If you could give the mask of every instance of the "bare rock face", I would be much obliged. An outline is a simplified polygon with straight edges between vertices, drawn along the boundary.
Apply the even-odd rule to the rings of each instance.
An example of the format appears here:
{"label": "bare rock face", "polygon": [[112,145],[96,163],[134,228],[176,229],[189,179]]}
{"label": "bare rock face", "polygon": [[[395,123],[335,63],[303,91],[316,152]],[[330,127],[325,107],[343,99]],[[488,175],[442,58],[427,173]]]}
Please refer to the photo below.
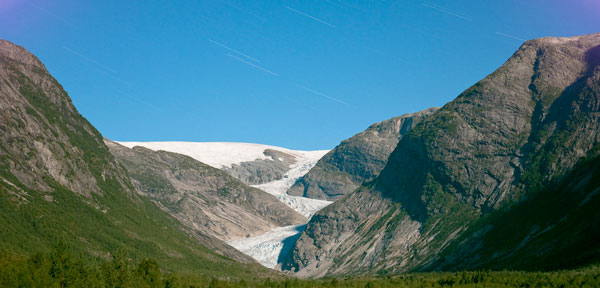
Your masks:
{"label": "bare rock face", "polygon": [[110,141],[105,140],[111,152],[127,170],[136,189],[139,193],[151,198],[162,208],[192,230],[227,241],[258,235],[276,227],[301,224],[306,223],[306,218],[302,216],[281,202],[275,197],[261,190],[248,186],[225,172],[202,163],[188,156],[164,151],[154,151],[139,146],[131,149]]}
{"label": "bare rock face", "polygon": [[231,167],[226,167],[222,169],[235,178],[236,178],[249,185],[256,185],[270,182],[284,178],[285,173],[289,171],[291,165],[297,162],[295,156],[279,151],[271,149],[267,149],[262,153],[271,159],[258,159],[253,161],[249,161],[231,165]]}
{"label": "bare rock face", "polygon": [[[355,273],[392,273],[422,269],[449,269],[460,254],[452,254],[459,247],[475,250],[485,246],[488,252],[500,248],[489,243],[483,235],[493,230],[494,225],[485,228],[486,220],[500,224],[506,215],[501,212],[518,206],[528,199],[553,195],[552,188],[581,163],[598,156],[600,135],[600,34],[568,38],[544,38],[525,42],[505,64],[417,125],[401,139],[379,176],[373,181],[345,196],[313,217],[283,267],[307,276]],[[537,219],[535,214],[545,210],[544,219],[575,217],[577,209],[553,210],[539,202],[541,206],[531,204],[529,212],[520,217]],[[503,247],[521,269],[536,269],[531,258],[519,258],[508,252],[519,249],[519,241],[525,241],[528,234],[516,229],[511,232],[520,237],[514,246]],[[599,235],[597,221],[578,217],[584,224],[573,227],[575,235]],[[578,236],[570,239],[571,247],[584,246],[598,252],[598,243],[590,244],[589,237]],[[566,262],[576,259],[598,259],[583,255],[584,251],[578,250],[570,254],[561,254]],[[474,252],[470,261],[462,262],[463,267],[485,267]],[[584,197],[593,197],[594,189],[569,189]],[[535,236],[534,221],[519,229],[531,229],[529,238]],[[547,242],[544,247],[550,255],[559,247]],[[454,255],[449,261],[442,255]],[[561,262],[553,262],[555,269]]]}
{"label": "bare rock face", "polygon": [[420,112],[400,116],[374,124],[364,131],[342,142],[327,154],[304,176],[300,179],[289,189],[288,194],[318,199],[335,200],[353,191],[364,182],[371,181],[376,178],[384,167],[390,155],[400,140],[405,135],[416,125],[434,112],[438,108],[431,108]]}
{"label": "bare rock face", "polygon": [[[100,134],[91,124],[78,113],[62,86],[49,74],[42,63],[26,50],[7,41],[0,40],[0,78],[3,82],[0,88],[0,155],[3,164],[18,180],[29,188],[50,193],[53,189],[48,185],[48,181],[41,176],[47,177],[75,192],[90,198],[92,194],[102,193],[98,182],[105,182],[107,178],[114,178],[124,186],[128,181],[120,167],[113,162],[108,150],[102,142]],[[90,150],[83,153],[82,145]]]}

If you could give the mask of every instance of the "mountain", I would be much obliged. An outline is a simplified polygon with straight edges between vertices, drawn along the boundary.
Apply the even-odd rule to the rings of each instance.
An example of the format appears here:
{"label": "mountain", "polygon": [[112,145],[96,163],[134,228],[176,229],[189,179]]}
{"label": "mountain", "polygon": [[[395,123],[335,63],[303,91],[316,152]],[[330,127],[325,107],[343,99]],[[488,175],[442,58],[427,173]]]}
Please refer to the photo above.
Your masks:
{"label": "mountain", "polygon": [[[332,202],[289,195],[285,193],[294,182],[309,171],[327,151],[300,151],[262,144],[214,142],[114,142],[106,141],[112,153],[128,170],[138,191],[160,203],[159,205],[193,230],[200,231],[226,241],[232,246],[250,256],[268,268],[273,268],[284,259],[294,241],[302,231],[309,217]],[[248,186],[241,181],[245,179],[248,183],[249,178],[236,173],[235,167],[252,167],[261,169],[250,169],[252,179],[270,182]],[[259,171],[266,171],[271,167],[280,167],[283,174],[276,177],[267,177]],[[212,166],[206,165],[198,161],[204,161]],[[237,179],[230,175],[241,177]]]}
{"label": "mountain", "polygon": [[[430,261],[426,262],[421,269],[453,270],[476,269],[552,270],[577,267],[583,264],[597,262],[600,255],[600,232],[600,197],[597,197],[600,191],[600,156],[592,156],[579,162],[573,170],[556,183],[546,186],[543,191],[534,194],[510,209],[498,211],[471,227],[464,237]],[[591,155],[598,155],[597,146]]]}
{"label": "mountain", "polygon": [[311,220],[284,263],[284,268],[307,276],[378,273],[396,273],[404,271],[485,268],[503,269],[512,267],[530,270],[571,267],[599,261],[599,244],[597,163],[600,150],[600,34],[567,38],[543,38],[526,42],[497,70],[467,90],[417,125],[401,139],[378,177],[320,211]]}
{"label": "mountain", "polygon": [[222,170],[234,177],[249,185],[257,185],[271,182],[282,179],[289,170],[296,166],[305,165],[320,158],[329,151],[324,150],[306,151],[292,150],[280,147],[269,145],[249,143],[223,142],[118,142],[119,144],[131,148],[135,146],[140,146],[156,151],[160,150],[177,153],[189,156],[201,162]]}
{"label": "mountain", "polygon": [[155,151],[138,146],[131,149],[107,140],[106,143],[113,155],[127,170],[137,191],[155,201],[167,212],[189,228],[225,241],[234,240],[258,235],[276,227],[303,224],[308,220],[281,202],[275,197],[263,191],[246,185],[239,180],[220,170],[200,162],[188,156],[164,151]]}
{"label": "mountain", "polygon": [[342,142],[320,159],[318,163],[305,175],[301,178],[289,189],[287,194],[334,201],[355,190],[364,182],[374,180],[385,166],[388,158],[401,138],[417,124],[434,112],[438,108],[431,108],[420,112],[404,115],[373,124],[364,131]]}
{"label": "mountain", "polygon": [[136,193],[126,171],[113,157],[104,143],[101,135],[76,109],[64,89],[49,73],[39,59],[21,47],[0,39],[0,166],[0,252],[4,255],[28,255],[38,252],[49,251],[58,239],[66,239],[76,252],[90,258],[107,258],[121,247],[134,259],[155,258],[166,270],[218,276],[251,277],[258,275],[274,275],[261,267],[251,259],[216,238],[189,231],[169,215],[158,208],[150,199]]}
{"label": "mountain", "polygon": [[257,188],[275,196],[279,200],[306,217],[310,217],[317,211],[331,203],[330,201],[320,200],[287,194],[290,187],[315,166],[319,160],[329,151],[325,150],[305,151],[295,150],[269,145],[249,143],[225,142],[115,142],[121,145],[131,148],[138,146],[147,148],[156,151],[166,151],[186,155],[196,160],[223,171],[252,187]]}

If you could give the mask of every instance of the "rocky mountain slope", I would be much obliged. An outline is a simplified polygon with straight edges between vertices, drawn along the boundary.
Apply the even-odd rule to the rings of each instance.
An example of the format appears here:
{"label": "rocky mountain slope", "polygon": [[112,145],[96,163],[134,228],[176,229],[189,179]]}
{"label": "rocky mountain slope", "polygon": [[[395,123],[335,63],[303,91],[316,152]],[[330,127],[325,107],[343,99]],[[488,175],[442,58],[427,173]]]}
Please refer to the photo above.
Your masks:
{"label": "rocky mountain slope", "polygon": [[[543,267],[560,267],[584,264],[598,259],[598,244],[593,235],[599,235],[597,213],[593,211],[587,219],[581,211],[599,210],[595,164],[582,164],[597,158],[600,133],[600,34],[568,38],[543,38],[525,42],[505,64],[413,128],[398,144],[381,173],[375,180],[340,199],[314,216],[286,260],[284,268],[309,276],[355,273],[392,273],[411,270],[427,270],[481,267],[537,269],[541,259],[548,260]],[[560,244],[545,235],[557,235],[561,232],[570,232],[569,240]],[[457,257],[469,249],[470,258]],[[497,237],[508,237],[509,241],[503,241]],[[547,254],[550,258],[535,258]],[[535,248],[530,251],[522,250],[528,247]]]}
{"label": "rocky mountain slope", "polygon": [[591,152],[591,156],[578,163],[573,171],[552,185],[546,186],[544,190],[534,194],[510,209],[502,209],[490,215],[469,229],[462,238],[446,249],[438,256],[423,264],[420,269],[454,270],[471,269],[512,269],[516,270],[529,269],[551,270],[569,268],[575,268],[583,264],[597,261],[600,256],[600,208],[600,158],[597,151],[600,147],[596,145],[596,151]]}
{"label": "rocky mountain slope", "polygon": [[350,138],[343,141],[336,147],[325,155],[306,175],[301,178],[289,189],[288,194],[326,200],[335,200],[353,191],[364,182],[373,180],[377,177],[386,164],[387,160],[401,138],[417,124],[434,112],[438,108],[431,108],[423,111],[404,115],[373,124],[364,131]]}
{"label": "rocky mountain slope", "polygon": [[[109,258],[111,253],[121,247],[137,259],[154,258],[166,269],[210,275],[234,275],[247,277],[268,273],[249,258],[221,241],[209,236],[187,230],[173,218],[161,210],[147,198],[136,193],[123,167],[113,158],[98,131],[77,112],[68,95],[37,58],[23,48],[6,41],[0,40],[0,236],[0,253],[24,255],[47,250],[60,238],[68,240],[77,253],[90,257]],[[231,258],[247,263],[240,264]]]}
{"label": "rocky mountain slope", "polygon": [[[114,142],[123,146],[131,148],[136,147],[144,147],[156,151],[167,151],[184,155],[223,171],[245,183],[275,196],[282,202],[306,217],[310,217],[313,213],[332,202],[294,196],[287,194],[288,189],[311,169],[329,150],[322,150],[309,151],[293,150],[275,146],[261,144],[230,142]],[[262,173],[267,170],[273,172]]]}
{"label": "rocky mountain slope", "polygon": [[246,185],[237,179],[220,170],[202,163],[188,156],[164,151],[155,151],[138,146],[131,149],[113,142],[105,140],[111,152],[126,169],[131,177],[133,185],[140,194],[145,195],[154,200],[167,212],[192,229],[218,238],[224,241],[234,240],[258,235],[276,227],[304,224],[307,219],[282,203],[275,197],[261,190]]}
{"label": "rocky mountain slope", "polygon": [[[282,261],[284,255],[291,249],[292,239],[296,239],[310,216],[332,202],[288,195],[286,192],[294,182],[308,172],[327,151],[297,151],[274,146],[248,143],[204,142],[115,142],[107,141],[107,145],[115,156],[128,170],[138,191],[159,202],[161,207],[173,215],[193,230],[201,231],[227,241],[232,246],[255,259],[265,266],[272,268]],[[241,182],[244,177],[237,179],[227,174],[236,175],[230,168],[241,167],[262,167],[268,170],[285,162],[280,171],[285,172],[274,180],[265,183],[248,186]],[[254,179],[275,179],[259,173],[250,175]],[[201,159],[210,163],[212,167],[199,162],[194,159]],[[263,170],[245,170],[258,172]],[[129,149],[119,143],[133,148]]]}
{"label": "rocky mountain slope", "polygon": [[295,165],[315,159],[319,159],[327,152],[326,150],[306,151],[292,150],[280,147],[262,144],[227,142],[117,142],[120,144],[130,148],[137,146],[143,147],[157,151],[162,150],[181,154],[189,156],[201,162],[222,170],[234,177],[249,185],[258,185],[282,179],[287,172]]}

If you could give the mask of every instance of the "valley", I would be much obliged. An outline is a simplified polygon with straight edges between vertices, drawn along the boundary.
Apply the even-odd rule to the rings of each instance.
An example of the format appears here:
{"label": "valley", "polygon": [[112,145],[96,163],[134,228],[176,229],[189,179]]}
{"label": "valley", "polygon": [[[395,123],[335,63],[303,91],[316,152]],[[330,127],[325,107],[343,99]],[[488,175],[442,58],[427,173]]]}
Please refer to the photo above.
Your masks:
{"label": "valley", "polygon": [[[120,21],[143,17],[145,25],[160,23],[144,37],[128,35],[123,43],[105,42],[92,58],[74,50],[95,51],[94,47],[69,41],[53,43],[53,34],[28,42],[37,55],[8,40],[0,40],[0,287],[563,287],[600,287],[600,33],[526,40],[500,31],[493,35],[519,41],[509,50],[483,36],[476,42],[440,32],[447,24],[467,35],[482,33],[464,28],[483,19],[428,3],[377,3],[376,7],[327,1],[328,9],[299,9],[300,2],[273,10],[257,5],[229,2],[225,6],[202,0],[199,8],[174,12],[180,3],[148,4],[123,9]],[[384,26],[414,14],[418,25],[440,24],[433,29],[416,29],[419,35],[392,35]],[[264,35],[217,40],[247,26],[269,30]],[[240,142],[147,141],[143,139],[201,139],[274,143],[282,146]],[[347,21],[372,9],[391,17]],[[141,31],[144,26],[118,24],[110,33]],[[203,45],[183,45],[168,40],[175,34],[191,43],[203,37]],[[157,15],[132,15],[148,6],[161,10]],[[349,28],[361,35],[378,35],[349,42]],[[75,59],[86,63],[93,73],[71,67]],[[221,20],[198,17],[198,10],[213,13]],[[70,22],[41,8],[36,9],[70,26]],[[128,58],[111,50],[113,46],[128,52]],[[0,17],[10,7],[0,3]],[[418,13],[435,11],[435,19]],[[458,56],[446,51],[470,51]],[[160,22],[174,15],[172,24]],[[311,43],[294,42],[297,36]],[[192,30],[194,37],[181,37]]]}
{"label": "valley", "polygon": [[[246,167],[245,174],[250,176],[239,180],[258,179],[266,177],[268,182],[260,183],[262,181],[256,180],[250,186],[266,192],[274,196],[283,203],[308,219],[315,213],[333,202],[286,194],[289,188],[300,178],[313,168],[316,164],[328,151],[297,151],[273,146],[247,143],[197,142],[115,142],[128,148],[143,147],[157,151],[167,151],[188,156],[222,170],[233,176],[241,177],[234,168]],[[236,235],[228,234],[214,235],[254,259],[266,267],[274,268],[284,260],[305,226],[305,224],[274,227],[256,234]],[[266,171],[275,171],[277,168],[284,173],[277,176],[264,176]],[[231,215],[233,211],[226,211],[225,214]],[[282,163],[284,159],[288,162],[288,166]],[[249,224],[237,224],[244,226]]]}

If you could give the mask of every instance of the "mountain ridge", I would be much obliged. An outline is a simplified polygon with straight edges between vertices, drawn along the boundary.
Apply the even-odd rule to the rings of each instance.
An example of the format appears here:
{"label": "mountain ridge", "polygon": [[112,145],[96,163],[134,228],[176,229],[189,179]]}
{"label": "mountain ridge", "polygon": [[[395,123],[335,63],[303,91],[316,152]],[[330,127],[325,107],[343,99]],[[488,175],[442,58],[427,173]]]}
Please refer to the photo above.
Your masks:
{"label": "mountain ridge", "polygon": [[160,203],[160,207],[190,228],[226,241],[236,240],[246,237],[255,236],[276,227],[304,224],[307,220],[273,196],[261,190],[248,186],[225,172],[207,165],[188,156],[164,151],[155,151],[138,146],[130,149],[109,140],[105,140],[112,154],[126,167],[137,191]]}
{"label": "mountain ridge", "polygon": [[293,165],[300,161],[324,154],[328,150],[316,150],[308,151],[287,149],[287,148],[270,145],[254,143],[236,142],[196,142],[174,141],[162,141],[160,142],[116,142],[122,145],[131,148],[135,146],[140,146],[157,151],[162,150],[181,154],[189,156],[201,162],[222,170],[234,177],[249,185],[258,185],[277,180],[280,180],[291,167]]}

